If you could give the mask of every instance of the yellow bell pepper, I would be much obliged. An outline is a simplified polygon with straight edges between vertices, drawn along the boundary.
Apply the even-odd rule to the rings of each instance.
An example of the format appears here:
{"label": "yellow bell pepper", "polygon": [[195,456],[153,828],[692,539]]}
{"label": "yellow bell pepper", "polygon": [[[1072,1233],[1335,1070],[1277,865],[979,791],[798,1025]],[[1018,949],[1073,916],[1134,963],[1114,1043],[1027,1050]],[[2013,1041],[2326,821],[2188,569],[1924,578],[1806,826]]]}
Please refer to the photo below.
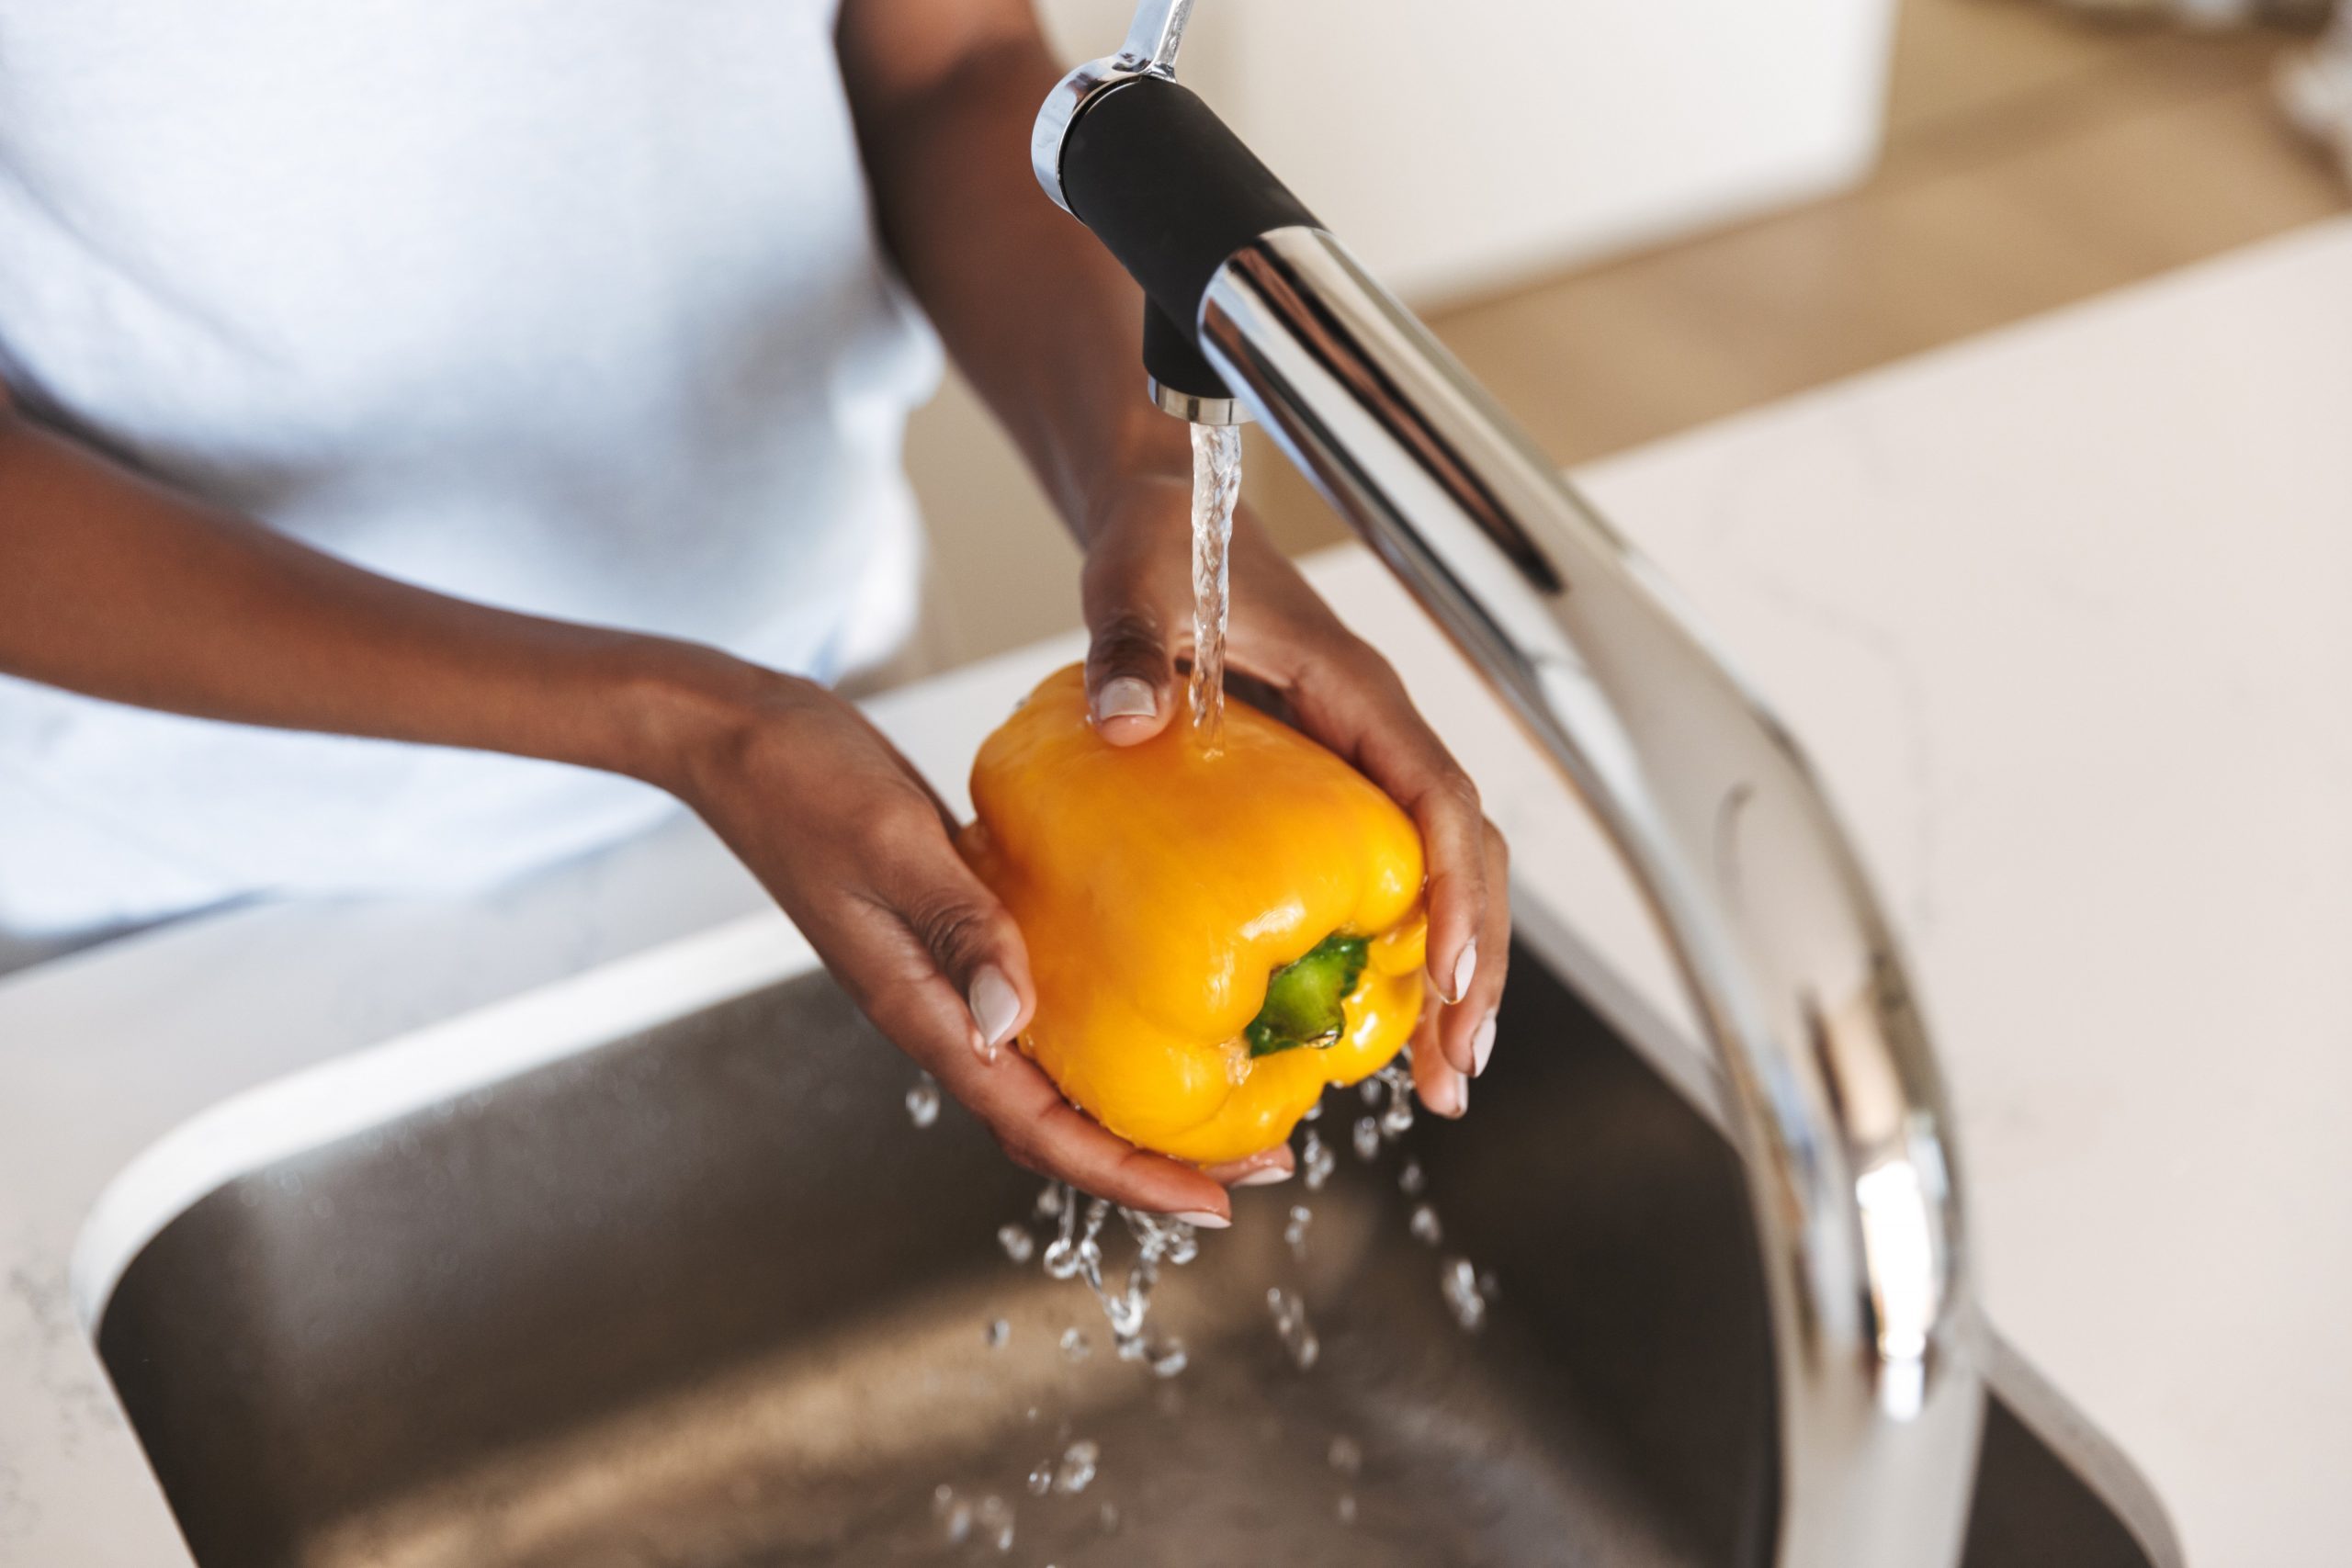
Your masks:
{"label": "yellow bell pepper", "polygon": [[1329,1084],[1354,1082],[1385,1065],[1408,1038],[1422,1009],[1425,934],[1422,847],[1413,824],[1387,796],[1329,750],[1255,709],[1230,704],[1215,751],[1182,717],[1141,745],[1114,748],[1089,723],[1081,671],[1074,666],[1049,676],[980,748],[970,779],[976,819],[958,840],[967,860],[1005,903],[1026,939],[1038,1004],[1018,1043],[1075,1102],[1124,1139],[1205,1165],[1245,1157],[1280,1144]]}

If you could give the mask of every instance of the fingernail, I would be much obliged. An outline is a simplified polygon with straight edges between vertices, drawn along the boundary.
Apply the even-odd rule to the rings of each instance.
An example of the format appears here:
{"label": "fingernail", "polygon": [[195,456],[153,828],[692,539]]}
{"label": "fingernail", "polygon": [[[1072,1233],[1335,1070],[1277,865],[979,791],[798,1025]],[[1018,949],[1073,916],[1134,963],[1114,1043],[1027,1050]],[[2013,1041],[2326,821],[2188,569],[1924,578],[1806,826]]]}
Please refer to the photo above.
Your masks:
{"label": "fingernail", "polygon": [[1170,1217],[1199,1228],[1213,1229],[1221,1229],[1229,1227],[1231,1222],[1227,1217],[1212,1211],[1186,1211],[1174,1213]]}
{"label": "fingernail", "polygon": [[1293,1168],[1282,1166],[1266,1166],[1250,1171],[1234,1182],[1236,1187],[1257,1187],[1277,1184],[1290,1179],[1294,1173]]}
{"label": "fingernail", "polygon": [[986,1046],[991,1052],[1011,1035],[1020,1010],[1019,997],[1002,972],[991,964],[978,969],[971,983],[968,998],[971,1012]]}
{"label": "fingernail", "polygon": [[1463,1075],[1449,1068],[1443,1071],[1432,1090],[1424,1096],[1424,1101],[1432,1112],[1449,1119],[1459,1119],[1466,1112],[1468,1095],[1468,1078]]}
{"label": "fingernail", "polygon": [[1451,984],[1451,992],[1447,998],[1449,1003],[1458,1003],[1466,994],[1476,971],[1476,942],[1475,937],[1462,946],[1457,957]]}
{"label": "fingernail", "polygon": [[1494,1046],[1497,1033],[1497,1020],[1495,1012],[1490,1010],[1483,1020],[1474,1036],[1472,1045],[1474,1060],[1473,1076],[1483,1076]]}
{"label": "fingernail", "polygon": [[1157,695],[1151,684],[1137,677],[1121,676],[1107,682],[1098,695],[1095,716],[1098,723],[1123,716],[1151,717],[1157,714]]}

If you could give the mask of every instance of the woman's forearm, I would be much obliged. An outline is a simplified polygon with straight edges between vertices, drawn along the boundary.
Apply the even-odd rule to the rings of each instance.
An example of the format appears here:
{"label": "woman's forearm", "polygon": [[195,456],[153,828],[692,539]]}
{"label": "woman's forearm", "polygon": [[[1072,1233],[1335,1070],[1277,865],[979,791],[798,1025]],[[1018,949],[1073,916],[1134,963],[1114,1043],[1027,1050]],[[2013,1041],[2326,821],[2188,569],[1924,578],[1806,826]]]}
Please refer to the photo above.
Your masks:
{"label": "woman's forearm", "polygon": [[1041,193],[1030,170],[1028,139],[1035,110],[1060,74],[1025,0],[849,0],[842,12],[841,47],[861,141],[885,236],[906,277],[962,368],[1019,445],[1065,516],[1082,536],[1109,490],[1141,471],[1185,474],[1190,454],[1182,426],[1152,409],[1143,396],[1140,292],[1096,241]]}
{"label": "woman's forearm", "polygon": [[691,731],[712,719],[742,669],[711,649],[503,612],[396,582],[319,552],[249,521],[197,505],[0,407],[0,671],[115,701],[233,722],[481,749],[597,767],[664,784]]}

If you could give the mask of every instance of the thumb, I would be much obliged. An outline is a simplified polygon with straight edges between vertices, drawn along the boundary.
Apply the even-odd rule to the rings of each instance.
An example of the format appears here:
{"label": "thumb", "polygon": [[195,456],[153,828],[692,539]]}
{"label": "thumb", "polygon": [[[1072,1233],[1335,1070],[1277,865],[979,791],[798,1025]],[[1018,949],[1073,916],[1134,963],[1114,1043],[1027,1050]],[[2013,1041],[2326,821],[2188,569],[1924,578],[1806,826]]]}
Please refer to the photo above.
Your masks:
{"label": "thumb", "polygon": [[[919,947],[935,974],[909,984],[902,956],[895,981],[888,965],[872,977],[858,999],[885,1032],[912,1052],[924,1038],[948,1033],[987,1062],[1020,1031],[1034,1010],[1035,994],[1023,938],[1009,911],[946,838],[944,818],[927,804],[910,806],[901,815],[898,831],[882,834],[864,856],[870,891],[862,902],[868,912],[890,920]],[[963,1006],[956,1008],[940,992],[942,980]]]}
{"label": "thumb", "polygon": [[1178,699],[1161,618],[1149,609],[1129,604],[1090,618],[1091,640],[1086,665],[1086,685],[1090,711],[1099,733],[1114,745],[1130,745],[1153,737],[1166,728]]}
{"label": "thumb", "polygon": [[909,891],[898,900],[900,917],[928,952],[942,976],[959,993],[971,1018],[971,1047],[984,1060],[993,1060],[1000,1048],[1015,1036],[1034,1011],[1035,995],[1023,937],[1010,915],[990,891],[956,861],[930,887]]}

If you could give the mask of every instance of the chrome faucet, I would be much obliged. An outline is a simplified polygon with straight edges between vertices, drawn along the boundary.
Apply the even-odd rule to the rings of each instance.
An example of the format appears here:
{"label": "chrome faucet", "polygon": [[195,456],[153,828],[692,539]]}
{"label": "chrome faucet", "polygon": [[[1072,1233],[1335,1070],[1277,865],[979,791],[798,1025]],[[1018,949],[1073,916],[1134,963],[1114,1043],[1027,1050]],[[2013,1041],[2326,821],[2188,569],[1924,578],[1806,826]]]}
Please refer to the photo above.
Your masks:
{"label": "chrome faucet", "polygon": [[1146,358],[1156,401],[1200,419],[1255,416],[1453,637],[1598,818],[1647,897],[1729,1082],[1773,1326],[1781,1472],[1777,1560],[1785,1568],[1950,1568],[1960,1560],[1984,1405],[1949,1103],[1901,951],[1858,858],[1798,747],[1655,570],[1595,513],[1465,371],[1174,74],[1190,0],[1144,0],[1122,52],[1070,72],[1041,109],[1032,158],[1046,192],[1097,234],[1148,296]]}

